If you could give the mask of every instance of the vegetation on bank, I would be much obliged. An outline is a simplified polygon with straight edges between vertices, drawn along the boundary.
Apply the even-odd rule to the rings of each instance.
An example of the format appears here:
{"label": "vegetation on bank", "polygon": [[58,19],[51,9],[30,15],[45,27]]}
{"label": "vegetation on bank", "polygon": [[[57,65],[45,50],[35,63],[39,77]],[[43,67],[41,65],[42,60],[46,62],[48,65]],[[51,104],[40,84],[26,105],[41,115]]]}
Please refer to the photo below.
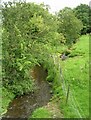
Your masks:
{"label": "vegetation on bank", "polygon": [[[82,36],[79,40],[81,28],[83,30],[83,24],[75,15],[71,8],[66,8],[61,11],[59,11],[58,15],[54,15],[50,14],[46,6],[43,4],[38,5],[33,3],[19,2],[14,3],[8,2],[10,3],[5,4],[2,10],[3,25],[2,28],[3,33],[2,36],[2,81],[3,85],[2,92],[2,109],[0,112],[1,115],[6,112],[8,105],[11,100],[18,95],[22,95],[31,91],[35,90],[34,82],[31,76],[30,71],[35,65],[42,65],[48,72],[47,80],[52,84],[53,92],[53,96],[52,101],[57,99],[58,103],[60,103],[60,109],[63,113],[65,117],[88,117],[88,79],[88,35]],[[38,110],[35,110],[32,116],[33,118],[38,117],[49,117],[52,115],[47,110],[43,108],[39,108]],[[64,53],[67,55],[67,59],[63,61],[61,60],[60,55]],[[72,96],[76,98],[77,103],[76,103],[76,108],[71,104],[73,100]],[[69,94],[67,103],[66,105],[67,95],[67,89],[69,85]],[[84,94],[81,96],[82,92]]]}
{"label": "vegetation on bank", "polygon": [[[86,118],[84,117],[89,117],[89,35],[84,36],[80,37],[79,41],[73,46],[73,49],[70,54],[68,59],[62,62],[61,62],[63,78],[67,89],[70,84],[69,91],[68,103],[65,107],[63,106],[64,115],[67,117],[76,117],[77,119],[78,115],[80,117]],[[62,107],[61,103],[60,104]]]}
{"label": "vegetation on bank", "polygon": [[15,95],[11,92],[13,91],[10,91],[4,87],[2,87],[2,99],[0,100],[2,108],[1,110],[0,108],[0,115],[2,115],[6,113],[7,111],[8,106],[10,102],[14,99]]}
{"label": "vegetation on bank", "polygon": [[[33,113],[32,118],[51,118],[51,114],[50,111],[46,110],[48,109],[42,108],[38,108],[40,109],[36,109]],[[30,117],[30,119],[31,119],[31,118]]]}
{"label": "vegetation on bank", "polygon": [[[53,96],[51,100],[51,102],[54,101],[57,103],[58,103],[58,107],[60,110],[61,115],[57,117],[59,117],[72,118],[88,118],[89,116],[89,73],[89,54],[88,56],[89,48],[89,35],[84,35],[80,37],[78,42],[75,44],[73,46],[70,51],[70,53],[67,58],[66,60],[62,61],[60,57],[59,58],[59,51],[57,52],[55,56],[56,65],[58,72],[57,70],[56,78],[54,73],[52,75],[54,79],[57,82],[53,82],[52,81],[54,90],[53,88],[54,93]],[[41,108],[38,109],[36,109],[33,114],[36,118],[40,118],[40,110]],[[69,90],[68,101],[67,99],[68,86],[69,86]],[[54,108],[57,113],[55,111],[54,117],[58,112],[57,110],[56,107]],[[56,69],[54,68],[52,72],[52,68],[51,70],[51,74]],[[42,110],[45,110],[45,105],[43,108],[42,106]],[[68,50],[66,47],[65,49],[66,53]],[[53,117],[53,112],[52,110],[51,116]],[[41,114],[43,115],[42,118],[45,118],[45,115]],[[60,69],[62,70],[60,75]],[[59,49],[61,50],[60,52],[62,52],[61,48]],[[50,118],[50,115],[47,117]],[[51,110],[51,105],[50,108]],[[58,79],[57,77],[58,75]],[[64,50],[63,51],[64,53]]]}

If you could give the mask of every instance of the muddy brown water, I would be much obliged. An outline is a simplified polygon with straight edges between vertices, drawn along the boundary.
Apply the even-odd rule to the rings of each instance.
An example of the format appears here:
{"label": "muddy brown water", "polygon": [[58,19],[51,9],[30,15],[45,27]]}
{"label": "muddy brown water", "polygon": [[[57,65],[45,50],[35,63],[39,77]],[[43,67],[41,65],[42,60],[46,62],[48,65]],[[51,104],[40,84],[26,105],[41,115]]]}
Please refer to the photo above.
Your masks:
{"label": "muddy brown water", "polygon": [[38,89],[33,92],[26,94],[28,95],[19,96],[12,101],[9,106],[7,112],[4,117],[9,118],[27,118],[32,115],[33,111],[37,108],[41,107],[47,104],[52,96],[51,92],[50,94],[51,88],[51,87],[46,80],[47,74],[47,73],[43,68],[42,66],[35,66],[31,74],[33,75],[31,76],[35,79],[35,83],[37,87],[37,88]]}

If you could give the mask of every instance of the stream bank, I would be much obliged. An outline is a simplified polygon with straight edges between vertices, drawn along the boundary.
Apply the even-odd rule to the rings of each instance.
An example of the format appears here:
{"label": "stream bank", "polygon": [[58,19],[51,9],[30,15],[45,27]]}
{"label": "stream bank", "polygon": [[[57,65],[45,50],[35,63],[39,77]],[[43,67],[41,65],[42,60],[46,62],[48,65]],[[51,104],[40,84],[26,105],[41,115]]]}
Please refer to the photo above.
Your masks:
{"label": "stream bank", "polygon": [[51,87],[47,81],[46,80],[47,75],[47,71],[44,70],[42,66],[35,66],[33,70],[32,69],[31,74],[34,80],[35,80],[35,84],[37,89],[34,91],[25,95],[19,96],[14,99],[9,105],[7,112],[4,116],[6,118],[27,118],[32,115],[32,112],[37,108],[47,105],[47,104],[50,100],[52,96],[52,95],[50,91],[51,91]]}

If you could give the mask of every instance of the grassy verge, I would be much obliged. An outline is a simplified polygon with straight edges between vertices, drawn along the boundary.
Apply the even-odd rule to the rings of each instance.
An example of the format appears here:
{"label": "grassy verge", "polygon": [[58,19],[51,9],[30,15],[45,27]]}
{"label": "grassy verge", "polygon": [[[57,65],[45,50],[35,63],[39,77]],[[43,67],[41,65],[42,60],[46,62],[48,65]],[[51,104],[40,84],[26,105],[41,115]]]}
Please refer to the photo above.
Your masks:
{"label": "grassy verge", "polygon": [[63,108],[65,118],[66,117],[75,117],[73,118],[79,117],[77,118],[82,117],[88,117],[89,115],[89,74],[88,76],[89,72],[89,53],[88,55],[89,51],[89,36],[82,36],[77,43],[73,46],[74,48],[71,53],[70,55],[72,55],[66,60],[61,62],[62,71],[63,75],[66,88],[67,88],[69,84],[70,86],[70,90],[69,94],[68,103],[67,105],[61,104],[62,109]]}
{"label": "grassy verge", "polygon": [[[51,118],[51,112],[49,111],[45,108],[42,107],[37,109],[33,112],[32,117],[33,118]],[[30,119],[31,119],[31,118],[30,117]]]}

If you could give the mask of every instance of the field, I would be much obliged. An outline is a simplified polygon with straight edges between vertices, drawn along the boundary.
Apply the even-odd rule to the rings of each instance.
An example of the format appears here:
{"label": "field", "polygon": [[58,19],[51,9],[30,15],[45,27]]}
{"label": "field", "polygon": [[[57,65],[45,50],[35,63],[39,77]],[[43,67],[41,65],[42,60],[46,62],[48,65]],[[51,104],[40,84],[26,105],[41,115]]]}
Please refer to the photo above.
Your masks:
{"label": "field", "polygon": [[81,36],[79,40],[73,47],[71,52],[69,56],[65,61],[61,61],[62,72],[64,81],[63,83],[64,85],[63,91],[67,90],[69,85],[69,91],[68,102],[66,106],[64,108],[64,104],[63,106],[64,116],[67,117],[78,117],[82,118],[82,117],[84,118],[89,116],[89,37],[88,35],[84,36],[86,35],[82,36]]}

